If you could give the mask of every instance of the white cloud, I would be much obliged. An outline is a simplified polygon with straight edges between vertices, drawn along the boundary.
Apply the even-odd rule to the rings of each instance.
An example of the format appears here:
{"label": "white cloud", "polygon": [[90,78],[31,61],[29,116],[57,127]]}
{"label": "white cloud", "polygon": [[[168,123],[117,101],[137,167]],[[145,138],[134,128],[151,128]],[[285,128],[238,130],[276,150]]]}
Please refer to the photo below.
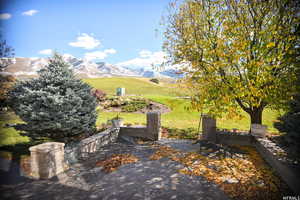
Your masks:
{"label": "white cloud", "polygon": [[167,59],[165,58],[166,54],[165,53],[161,51],[153,52],[147,50],[143,50],[139,52],[139,57],[129,60],[122,62],[116,64],[120,66],[131,67],[139,67],[152,68],[152,66],[154,66],[162,64]]}
{"label": "white cloud", "polygon": [[101,44],[100,41],[90,35],[86,34],[87,33],[83,33],[77,37],[77,41],[73,42],[70,42],[69,45],[75,47],[81,47],[85,49],[93,49]]}
{"label": "white cloud", "polygon": [[116,50],[111,48],[109,49],[104,50],[105,53],[110,54],[115,54],[116,52]]}
{"label": "white cloud", "polygon": [[54,52],[53,51],[52,49],[45,49],[40,51],[37,53],[44,55],[50,55]]}
{"label": "white cloud", "polygon": [[32,16],[38,12],[38,10],[31,9],[33,10],[29,10],[22,13],[22,15],[28,16]]}
{"label": "white cloud", "polygon": [[103,51],[97,51],[85,53],[85,54],[84,58],[88,60],[103,59],[107,57],[109,53],[110,54],[115,54],[116,52],[116,50],[114,49],[107,49]]}
{"label": "white cloud", "polygon": [[8,19],[12,17],[12,15],[8,13],[4,13],[0,14],[0,20],[4,20]]}

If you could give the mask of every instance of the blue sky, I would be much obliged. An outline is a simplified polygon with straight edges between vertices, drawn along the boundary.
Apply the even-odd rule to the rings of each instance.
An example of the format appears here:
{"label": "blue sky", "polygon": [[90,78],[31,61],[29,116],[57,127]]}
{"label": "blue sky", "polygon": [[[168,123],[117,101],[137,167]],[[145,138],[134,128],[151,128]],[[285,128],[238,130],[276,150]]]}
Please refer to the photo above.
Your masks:
{"label": "blue sky", "polygon": [[[1,4],[0,21],[0,26],[2,34],[7,41],[15,50],[16,57],[47,57],[51,50],[56,50],[63,54],[70,54],[76,57],[84,58],[96,61],[102,61],[113,64],[119,64],[127,66],[149,65],[152,61],[155,65],[161,61],[164,55],[161,49],[163,40],[162,33],[162,28],[160,25],[161,17],[166,14],[168,4],[171,0],[0,0]],[[157,33],[154,29],[161,30]]]}

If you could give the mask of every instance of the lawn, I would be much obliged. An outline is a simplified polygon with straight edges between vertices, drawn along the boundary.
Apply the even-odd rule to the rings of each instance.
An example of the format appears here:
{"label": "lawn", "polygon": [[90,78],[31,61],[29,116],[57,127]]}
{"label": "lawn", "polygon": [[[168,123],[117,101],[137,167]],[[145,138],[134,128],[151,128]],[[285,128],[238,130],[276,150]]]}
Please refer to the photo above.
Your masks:
{"label": "lawn", "polygon": [[104,91],[108,94],[113,95],[116,93],[116,88],[121,87],[126,89],[126,94],[131,95],[151,95],[174,96],[178,96],[182,95],[178,89],[176,88],[174,84],[164,83],[157,84],[149,81],[149,79],[143,78],[137,78],[117,77],[113,77],[111,78],[101,78],[83,79],[85,82],[96,88],[98,88]]}
{"label": "lawn", "polygon": [[[162,126],[170,128],[177,128],[182,129],[193,128],[197,128],[199,123],[200,113],[195,111],[187,111],[185,107],[189,106],[189,100],[176,98],[179,96],[184,96],[180,89],[174,87],[174,84],[165,83],[161,83],[158,85],[149,81],[149,79],[139,78],[125,78],[116,77],[112,78],[83,79],[84,81],[94,87],[102,90],[111,95],[114,95],[117,87],[122,87],[126,88],[126,94],[131,95],[140,95],[155,101],[166,105],[170,107],[172,111],[168,113],[162,114]],[[7,123],[11,123],[22,122],[19,118],[12,113],[2,113],[0,121],[0,147],[6,145],[11,145],[29,142],[29,138],[27,137],[20,136],[19,132],[11,128],[6,128],[3,126]],[[235,119],[217,118],[217,127],[230,129],[235,128],[242,130],[249,130],[250,119],[245,112],[244,117],[242,120]],[[125,113],[121,113],[121,117],[124,118],[124,123],[137,124],[146,124],[146,114]],[[266,124],[269,128],[269,132],[278,132],[273,126],[273,121],[278,117],[278,112],[272,110],[266,109],[263,114],[263,124]],[[99,114],[97,121],[97,125],[99,125],[106,122],[118,113],[101,111]]]}
{"label": "lawn", "polygon": [[11,112],[7,112],[5,113],[1,112],[0,115],[0,147],[2,146],[9,145],[13,145],[21,143],[26,143],[30,141],[28,137],[24,136],[20,136],[19,132],[17,131],[13,128],[6,128],[5,125],[7,123],[18,123],[22,122],[22,120],[18,118],[15,114]]}
{"label": "lawn", "polygon": [[[162,125],[166,127],[175,128],[191,128],[189,127],[197,128],[199,123],[200,113],[196,111],[189,111],[184,108],[190,105],[189,100],[175,98],[179,96],[185,96],[185,94],[181,92],[181,89],[174,87],[174,84],[163,83],[159,85],[150,82],[149,79],[131,78],[113,78],[86,79],[84,80],[92,86],[100,89],[111,95],[114,94],[117,87],[122,87],[126,88],[126,93],[130,95],[137,94],[168,106],[173,110],[169,113],[162,114]],[[247,113],[243,113],[243,117],[241,120],[237,119],[228,119],[225,117],[217,120],[217,127],[230,129],[235,128],[242,130],[249,130],[250,124],[250,119]],[[263,123],[269,127],[269,132],[279,132],[273,127],[273,123],[279,115],[277,111],[266,109],[263,114]],[[125,113],[121,113],[125,123],[136,124],[145,124],[146,120],[146,116],[143,114]],[[116,113],[102,111],[99,115],[97,122],[98,125],[105,122],[118,114]]]}

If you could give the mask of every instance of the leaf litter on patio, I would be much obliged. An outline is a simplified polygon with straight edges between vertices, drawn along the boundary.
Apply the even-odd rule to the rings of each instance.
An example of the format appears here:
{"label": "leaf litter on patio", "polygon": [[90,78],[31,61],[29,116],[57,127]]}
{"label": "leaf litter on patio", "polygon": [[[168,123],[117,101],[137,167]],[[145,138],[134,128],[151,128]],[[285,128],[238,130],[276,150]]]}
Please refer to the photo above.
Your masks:
{"label": "leaf litter on patio", "polygon": [[107,173],[114,172],[112,171],[118,170],[116,169],[122,165],[137,162],[138,160],[138,158],[133,155],[129,154],[113,154],[111,157],[97,162],[95,166],[102,167],[104,168],[102,170]]}
{"label": "leaf litter on patio", "polygon": [[[267,165],[254,148],[250,147],[235,146],[230,148],[234,148],[244,152],[244,155],[239,157],[235,156],[231,157],[225,156],[223,154],[212,157],[213,156],[205,156],[195,152],[189,152],[187,153],[179,151],[167,146],[160,146],[154,154],[150,156],[150,160],[158,160],[164,157],[166,157],[172,160],[179,162],[185,166],[184,168],[179,170],[180,173],[190,175],[206,177],[204,178],[215,183],[228,195],[232,198],[245,200],[252,199],[267,199],[269,200],[281,198],[285,194],[291,194],[286,184],[281,181],[274,173],[272,169]],[[213,150],[209,149],[209,150],[214,156]]]}

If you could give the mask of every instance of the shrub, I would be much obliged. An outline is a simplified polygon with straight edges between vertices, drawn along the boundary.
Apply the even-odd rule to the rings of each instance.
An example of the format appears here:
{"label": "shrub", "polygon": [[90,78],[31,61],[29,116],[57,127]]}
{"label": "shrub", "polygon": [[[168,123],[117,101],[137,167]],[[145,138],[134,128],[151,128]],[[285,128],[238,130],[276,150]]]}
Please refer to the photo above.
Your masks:
{"label": "shrub", "polygon": [[17,83],[9,94],[10,105],[15,112],[26,124],[16,125],[15,128],[26,132],[24,133],[32,138],[43,137],[48,137],[56,140],[60,140],[64,141],[70,139],[74,136],[78,136],[82,134],[90,135],[95,129],[95,124],[97,116],[96,109],[97,104],[96,99],[91,93],[91,87],[87,84],[78,79],[75,78],[73,72],[70,68],[69,64],[65,62],[61,56],[56,54],[49,60],[49,64],[43,69],[38,72],[39,77],[30,80],[18,82]]}
{"label": "shrub", "polygon": [[9,75],[7,76],[0,74],[0,108],[6,107],[7,105],[8,93],[11,88],[12,90],[13,85],[15,84],[16,80],[13,76]]}
{"label": "shrub", "polygon": [[158,84],[159,84],[159,80],[157,78],[154,78],[150,79],[150,81],[155,83]]}
{"label": "shrub", "polygon": [[92,95],[96,97],[99,102],[101,102],[105,100],[106,94],[105,92],[99,89],[93,89],[92,91]]}
{"label": "shrub", "polygon": [[[293,100],[290,101],[290,108],[288,112],[282,116],[278,118],[279,121],[274,123],[274,127],[278,129],[279,131],[284,132],[286,133],[285,137],[288,142],[293,144],[300,145],[300,97],[300,93],[299,95],[295,96]],[[300,146],[299,145],[299,150],[300,148]]]}
{"label": "shrub", "polygon": [[284,137],[288,143],[292,144],[298,148],[299,151],[300,149],[300,67],[299,62],[296,68],[295,68],[297,79],[295,83],[297,87],[297,89],[293,97],[288,103],[288,112],[286,113],[282,116],[278,118],[279,121],[274,123],[274,127],[278,129],[279,131],[284,132],[286,133]]}
{"label": "shrub", "polygon": [[139,100],[141,101],[133,101],[128,103],[127,105],[123,106],[122,107],[122,111],[125,112],[135,112],[144,108],[147,106],[147,102],[145,101]]}
{"label": "shrub", "polygon": [[175,128],[169,128],[163,127],[163,131],[166,133],[168,138],[185,139],[197,139],[199,134],[197,130],[198,129],[192,128],[181,129]]}

